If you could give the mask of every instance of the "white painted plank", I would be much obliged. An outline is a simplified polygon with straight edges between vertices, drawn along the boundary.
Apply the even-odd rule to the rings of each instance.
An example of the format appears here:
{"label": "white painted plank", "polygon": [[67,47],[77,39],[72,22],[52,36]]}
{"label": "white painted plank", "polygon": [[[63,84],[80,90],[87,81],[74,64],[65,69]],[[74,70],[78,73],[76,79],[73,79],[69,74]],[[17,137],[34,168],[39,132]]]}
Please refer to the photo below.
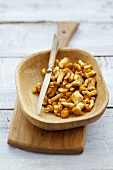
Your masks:
{"label": "white painted plank", "polygon": [[[25,56],[29,54],[35,53],[35,52],[44,50],[51,49],[51,47],[53,36],[57,31],[57,24],[55,23],[39,23],[35,24],[0,24],[0,46],[1,48],[0,53],[0,57],[21,57]],[[113,23],[108,24],[92,23],[81,23],[77,31],[72,38],[69,44],[69,47],[74,47],[87,51],[92,54],[96,56],[101,55],[113,55]]]}
{"label": "white painted plank", "polygon": [[57,26],[56,24],[47,23],[41,23],[39,24],[1,24],[0,27],[0,32],[1,36],[0,41],[1,50],[0,52],[0,56],[6,57],[8,56],[15,57],[19,56],[20,57],[26,56],[26,55],[34,53],[38,51],[50,49],[51,47],[53,37],[56,32]]}
{"label": "white painted plank", "polygon": [[15,71],[17,66],[21,59],[20,58],[16,59],[12,58],[14,59],[9,59],[5,58],[7,59],[0,59],[0,108],[4,109],[5,108],[14,108],[14,104],[16,99],[16,94],[15,79]]}
{"label": "white painted plank", "polygon": [[85,22],[83,21],[94,22],[100,21],[103,22],[112,22],[113,20],[113,1],[111,0],[85,0],[67,0],[63,1],[59,0],[47,0],[49,1],[43,0],[19,0],[21,1],[15,0],[10,0],[12,1],[6,0],[1,0],[0,3],[0,21],[4,22],[5,21],[43,21],[41,20],[48,21],[78,21]]}
{"label": "white painted plank", "polygon": [[113,106],[113,77],[112,79],[113,73],[113,57],[96,57],[97,61],[98,60],[100,67],[102,71],[102,73],[104,77],[104,79],[106,83],[108,89],[109,95],[109,101],[108,105],[109,107]]}
{"label": "white painted plank", "polygon": [[[63,1],[59,0],[26,0],[22,1],[12,0],[0,0],[0,22],[8,22],[12,21],[38,22],[35,24],[0,24],[0,73],[0,109],[13,108],[16,99],[15,76],[15,70],[21,59],[20,58],[35,52],[51,48],[51,46],[53,35],[57,30],[57,23],[38,23],[41,21],[78,21],[82,22],[77,32],[72,39],[69,46],[79,48],[88,51],[94,55],[105,55],[103,56],[113,55],[113,10],[113,0],[85,0],[87,1],[79,0],[67,0]],[[87,133],[85,149],[83,154],[70,156],[68,155],[49,155],[32,153],[20,150],[7,145],[7,140],[12,114],[13,111],[4,110],[0,110],[0,170],[26,170],[36,169],[45,170],[51,170],[55,169],[60,170],[69,170],[67,169],[76,170],[91,170],[89,169],[98,170],[109,170],[113,169],[113,132],[112,134],[113,126],[113,109],[107,109],[101,119],[94,123],[87,126]],[[113,67],[113,57],[97,57],[103,73],[109,91],[110,97],[109,106],[113,106],[113,82],[112,77]]]}
{"label": "white painted plank", "polygon": [[[18,63],[20,62],[21,58],[1,58],[0,61],[0,94],[0,107],[1,109],[6,108],[4,109],[8,108],[10,109],[14,108],[15,101],[16,97],[15,77],[15,70],[17,66]],[[109,95],[110,99],[109,100],[109,105],[107,106],[113,106],[113,81],[112,77],[113,69],[113,57],[96,57],[99,62],[105,80],[109,91]]]}
{"label": "white painted plank", "polygon": [[0,170],[26,170],[24,169],[31,170],[31,169],[38,170],[36,169],[45,170],[54,170],[52,169],[61,170],[69,170],[69,169],[73,170],[77,169],[78,170],[92,170],[90,169],[97,170],[112,170],[113,168],[113,132],[112,134],[113,128],[113,119],[112,121],[113,113],[113,109],[107,109],[102,117],[96,122],[87,126],[87,131],[85,148],[84,152],[80,155],[57,155],[43,154],[33,153],[21,150],[7,145],[7,138],[11,119],[12,111],[0,111],[0,132],[1,136],[0,141]]}

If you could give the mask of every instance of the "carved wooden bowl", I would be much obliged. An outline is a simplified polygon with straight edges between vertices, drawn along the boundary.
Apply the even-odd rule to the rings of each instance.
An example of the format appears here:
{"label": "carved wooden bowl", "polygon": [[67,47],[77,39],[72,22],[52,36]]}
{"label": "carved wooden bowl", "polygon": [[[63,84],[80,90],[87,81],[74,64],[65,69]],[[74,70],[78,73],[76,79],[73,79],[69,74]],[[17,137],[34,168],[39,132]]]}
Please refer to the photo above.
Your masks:
{"label": "carved wooden bowl", "polygon": [[98,94],[93,108],[90,112],[86,112],[85,114],[81,116],[77,116],[73,115],[68,117],[68,118],[63,119],[54,115],[54,114],[45,113],[43,108],[42,106],[41,114],[37,116],[36,110],[36,106],[38,98],[38,95],[34,95],[31,91],[33,86],[39,82],[43,82],[43,77],[41,74],[41,69],[45,67],[46,69],[48,65],[50,51],[45,51],[37,53],[27,57],[21,61],[21,62],[18,66],[16,72],[16,85],[20,103],[25,115],[30,122],[35,125],[43,129],[48,130],[60,130],[69,129],[86,125],[96,121],[97,120],[101,117],[105,110],[107,106],[108,102],[108,91],[101,71],[97,61],[92,55],[84,51],[76,49],[70,48],[61,48],[63,49],[59,49],[57,56],[58,59],[63,59],[61,58],[67,57],[69,58],[71,62],[76,62],[80,59],[84,62],[91,64],[96,72],[97,88]]}

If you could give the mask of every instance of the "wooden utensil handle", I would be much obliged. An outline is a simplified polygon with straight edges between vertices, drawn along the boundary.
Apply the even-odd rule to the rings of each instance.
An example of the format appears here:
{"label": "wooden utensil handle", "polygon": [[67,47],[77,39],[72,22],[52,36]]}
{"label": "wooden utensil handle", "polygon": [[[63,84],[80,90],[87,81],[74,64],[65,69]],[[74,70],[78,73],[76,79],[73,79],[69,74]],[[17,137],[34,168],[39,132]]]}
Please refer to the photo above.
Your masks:
{"label": "wooden utensil handle", "polygon": [[58,25],[58,33],[57,31],[58,37],[56,34],[54,37],[52,48],[50,56],[49,65],[49,67],[53,67],[55,60],[58,49],[58,47],[66,47],[68,44],[71,38],[77,29],[79,25],[79,23],[69,22],[59,22]]}
{"label": "wooden utensil handle", "polygon": [[62,47],[66,47],[68,44],[71,38],[77,29],[79,25],[79,23],[69,22],[59,22],[58,25],[58,32],[57,33],[59,37],[59,47],[61,48]]}
{"label": "wooden utensil handle", "polygon": [[52,49],[50,55],[49,63],[48,66],[48,70],[50,68],[51,69],[53,67],[57,53],[59,45],[59,37],[56,35],[54,35],[53,44],[52,45]]}

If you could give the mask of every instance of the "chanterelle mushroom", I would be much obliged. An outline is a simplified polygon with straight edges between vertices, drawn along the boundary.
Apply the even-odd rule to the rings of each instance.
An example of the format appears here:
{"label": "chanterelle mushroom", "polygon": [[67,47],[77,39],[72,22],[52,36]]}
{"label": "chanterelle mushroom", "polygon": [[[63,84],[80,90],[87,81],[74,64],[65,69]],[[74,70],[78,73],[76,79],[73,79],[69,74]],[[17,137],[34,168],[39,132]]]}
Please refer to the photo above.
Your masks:
{"label": "chanterelle mushroom", "polygon": [[74,103],[76,105],[82,101],[83,101],[83,96],[78,92],[80,91],[76,91],[72,94],[71,99]]}
{"label": "chanterelle mushroom", "polygon": [[64,68],[64,67],[69,61],[70,60],[66,57],[64,58],[60,61],[58,65],[59,65],[60,68]]}

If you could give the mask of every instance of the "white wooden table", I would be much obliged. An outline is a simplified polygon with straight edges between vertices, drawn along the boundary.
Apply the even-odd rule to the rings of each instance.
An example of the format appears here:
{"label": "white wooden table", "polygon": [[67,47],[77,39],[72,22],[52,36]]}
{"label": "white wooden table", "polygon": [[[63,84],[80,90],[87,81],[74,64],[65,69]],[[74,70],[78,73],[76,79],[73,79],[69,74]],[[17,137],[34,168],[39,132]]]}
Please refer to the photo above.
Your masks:
{"label": "white wooden table", "polygon": [[[67,0],[63,1],[59,0],[18,0],[0,0],[0,170],[29,170],[33,169],[46,170],[96,170],[113,170],[113,80],[112,76],[113,72],[113,0]],[[15,70],[21,59],[30,54],[43,50],[51,48],[52,40],[53,36],[57,29],[57,21],[77,21],[81,23],[78,30],[70,42],[69,46],[85,50],[94,55],[98,61],[102,70],[109,92],[109,97],[110,97],[108,106],[102,117],[96,122],[87,126],[87,132],[85,148],[84,152],[79,155],[54,155],[34,153],[25,151],[9,146],[7,143],[8,134],[16,97],[15,78]]]}

